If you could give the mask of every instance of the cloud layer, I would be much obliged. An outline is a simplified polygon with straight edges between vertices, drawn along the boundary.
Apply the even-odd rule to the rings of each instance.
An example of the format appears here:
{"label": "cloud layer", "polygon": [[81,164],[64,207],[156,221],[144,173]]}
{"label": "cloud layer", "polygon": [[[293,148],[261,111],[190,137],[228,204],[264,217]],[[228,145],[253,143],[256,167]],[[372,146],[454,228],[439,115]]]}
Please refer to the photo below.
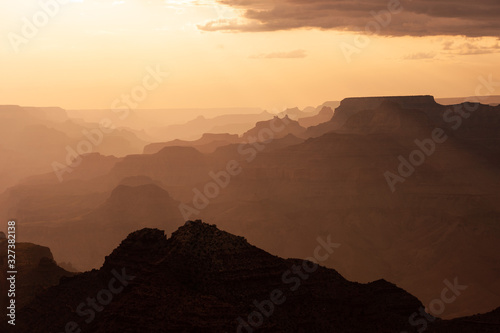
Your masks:
{"label": "cloud layer", "polygon": [[250,56],[249,58],[254,59],[298,59],[307,57],[307,54],[305,50],[300,49],[288,52],[281,52],[267,53],[255,55]]}
{"label": "cloud layer", "polygon": [[[209,22],[198,27],[202,30],[209,31],[222,31],[247,32],[286,30],[302,28],[312,28],[362,32],[372,24],[372,32],[375,24],[370,22],[378,22],[380,29],[377,33],[389,36],[406,36],[461,35],[472,37],[491,36],[500,37],[500,1],[496,0],[358,0],[279,0],[272,1],[265,0],[217,0],[219,3],[242,10],[244,20],[221,20]],[[399,8],[391,15],[389,8]]]}

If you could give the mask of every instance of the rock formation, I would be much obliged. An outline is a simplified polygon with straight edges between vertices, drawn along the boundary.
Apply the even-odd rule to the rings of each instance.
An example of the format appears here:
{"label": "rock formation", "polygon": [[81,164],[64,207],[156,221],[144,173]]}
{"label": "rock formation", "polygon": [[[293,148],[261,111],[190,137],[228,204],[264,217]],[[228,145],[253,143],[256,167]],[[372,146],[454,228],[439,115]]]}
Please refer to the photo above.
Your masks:
{"label": "rock formation", "polygon": [[[424,325],[409,318],[419,318],[431,332],[498,332],[498,311],[476,317],[445,321],[423,314],[423,306],[416,298],[391,283],[381,280],[366,284],[349,282],[334,270],[318,266],[310,261],[279,258],[249,244],[245,239],[220,230],[216,226],[197,221],[189,221],[168,238],[159,229],[144,229],[131,233],[106,259],[102,268],[65,279],[57,286],[44,291],[18,313],[16,332],[61,332],[67,327],[92,332],[290,332],[418,332]],[[319,241],[311,251],[315,256],[336,255],[329,240]]]}

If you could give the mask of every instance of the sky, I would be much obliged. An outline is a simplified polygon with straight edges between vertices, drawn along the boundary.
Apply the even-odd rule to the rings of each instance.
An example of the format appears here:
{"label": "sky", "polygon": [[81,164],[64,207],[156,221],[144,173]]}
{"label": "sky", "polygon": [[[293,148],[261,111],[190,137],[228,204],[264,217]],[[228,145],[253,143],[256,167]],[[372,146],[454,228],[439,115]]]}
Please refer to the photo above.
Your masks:
{"label": "sky", "polygon": [[[0,0],[0,104],[14,104],[26,106],[58,106],[68,109],[104,109],[118,107],[126,100],[137,109],[168,108],[259,107],[272,111],[293,107],[317,106],[325,102],[356,96],[402,95],[430,94],[439,97],[473,96],[480,77],[500,78],[500,61],[500,2],[496,0],[431,0],[203,0]],[[155,82],[153,72],[162,73]]]}

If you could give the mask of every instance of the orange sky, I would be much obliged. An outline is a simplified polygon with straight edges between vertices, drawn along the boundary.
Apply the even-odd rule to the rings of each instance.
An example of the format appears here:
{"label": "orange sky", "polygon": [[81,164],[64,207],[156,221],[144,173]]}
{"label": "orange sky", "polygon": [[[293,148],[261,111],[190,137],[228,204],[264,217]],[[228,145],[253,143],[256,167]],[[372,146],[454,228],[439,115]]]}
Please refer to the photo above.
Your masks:
{"label": "orange sky", "polygon": [[[340,29],[304,28],[257,32],[205,31],[199,28],[208,22],[222,20],[243,20],[244,9],[217,4],[214,0],[151,0],[129,0],[119,1],[97,0],[81,0],[46,8],[53,16],[46,15],[38,1],[0,1],[1,40],[0,49],[0,104],[15,104],[37,106],[59,106],[70,109],[89,108],[110,108],[114,101],[141,84],[149,68],[160,67],[170,75],[138,104],[137,108],[170,108],[255,106],[278,111],[286,107],[318,105],[328,100],[338,100],[348,96],[430,94],[440,97],[472,96],[479,76],[492,75],[500,80],[498,40],[494,37],[432,36],[410,37],[389,37],[382,34],[369,36],[369,45],[357,48],[348,62],[342,50],[345,45],[356,46],[354,39],[357,34]],[[34,36],[26,36],[26,20],[32,22],[35,16],[40,27]]]}

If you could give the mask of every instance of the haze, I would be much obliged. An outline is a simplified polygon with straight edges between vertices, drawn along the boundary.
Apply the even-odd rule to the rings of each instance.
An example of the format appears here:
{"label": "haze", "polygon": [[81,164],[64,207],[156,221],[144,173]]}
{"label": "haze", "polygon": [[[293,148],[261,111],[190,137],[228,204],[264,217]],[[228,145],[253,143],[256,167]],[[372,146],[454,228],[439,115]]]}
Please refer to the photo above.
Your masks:
{"label": "haze", "polygon": [[411,332],[498,333],[500,325],[500,35],[500,2],[494,0],[173,0],[0,0],[0,287],[0,332],[235,332]]}
{"label": "haze", "polygon": [[[448,6],[444,2],[430,4],[426,1],[400,2],[402,11],[392,16],[390,24],[381,27],[380,33],[370,36],[371,42],[347,61],[341,48],[342,42],[356,46],[354,39],[373,17],[370,13],[388,9],[388,1],[372,1],[350,8],[341,1],[278,1],[273,11],[268,2],[254,1],[178,0],[153,1],[131,0],[80,0],[61,5],[55,15],[26,43],[19,44],[17,53],[9,40],[9,33],[22,35],[23,17],[30,19],[42,8],[37,1],[0,1],[2,79],[0,83],[0,98],[3,104],[42,106],[58,106],[68,109],[108,109],[116,97],[128,91],[142,79],[146,67],[159,65],[171,75],[136,108],[172,108],[252,106],[272,110],[282,110],[287,107],[317,105],[327,100],[340,100],[347,96],[429,94],[439,97],[470,96],[475,87],[479,73],[498,74],[499,46],[493,18],[498,12],[498,5],[482,6],[482,0],[473,4],[474,12],[462,0]],[[427,6],[426,13],[421,9],[423,2]],[[327,9],[317,9],[322,2]],[[476,27],[489,25],[492,29]]]}

